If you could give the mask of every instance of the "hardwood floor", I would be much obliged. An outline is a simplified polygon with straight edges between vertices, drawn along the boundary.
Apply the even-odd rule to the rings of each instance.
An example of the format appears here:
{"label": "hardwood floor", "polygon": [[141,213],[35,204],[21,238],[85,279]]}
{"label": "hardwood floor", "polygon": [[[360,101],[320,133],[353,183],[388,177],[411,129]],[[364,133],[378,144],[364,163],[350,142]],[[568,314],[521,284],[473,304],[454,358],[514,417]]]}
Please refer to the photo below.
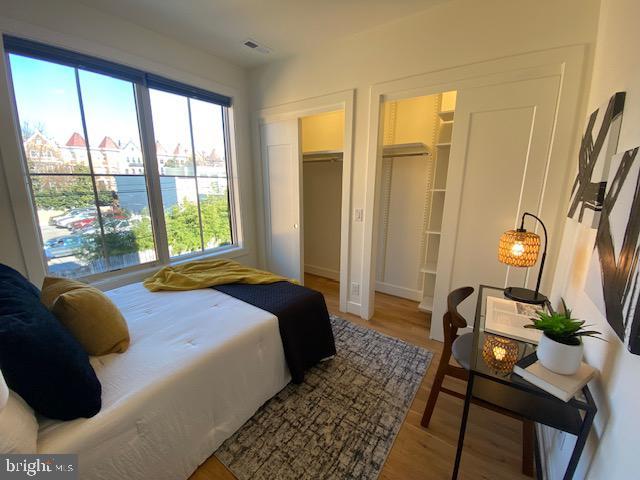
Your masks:
{"label": "hardwood floor", "polygon": [[[338,312],[339,296],[338,283],[321,277],[306,274],[305,285],[323,293],[330,312],[356,323],[426,348],[435,353],[434,357],[392,448],[380,476],[381,480],[418,479],[449,479],[451,475],[459,429],[463,401],[445,394],[440,394],[429,429],[421,427],[420,422],[441,352],[441,343],[429,339],[430,315],[418,311],[416,302],[378,293],[376,295],[376,313],[369,322],[354,315]],[[521,461],[521,422],[476,406],[471,406],[459,479],[529,479],[520,473]],[[234,476],[212,455],[192,476],[190,480],[235,480]],[[446,386],[464,392],[464,382],[446,379]]]}

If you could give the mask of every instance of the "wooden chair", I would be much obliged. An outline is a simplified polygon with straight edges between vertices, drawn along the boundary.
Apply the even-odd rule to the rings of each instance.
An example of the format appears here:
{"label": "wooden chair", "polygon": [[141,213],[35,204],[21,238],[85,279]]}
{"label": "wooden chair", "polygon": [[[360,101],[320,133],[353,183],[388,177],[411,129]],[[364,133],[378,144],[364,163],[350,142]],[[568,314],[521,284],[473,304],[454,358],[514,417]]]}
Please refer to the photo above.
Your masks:
{"label": "wooden chair", "polygon": [[[472,287],[461,287],[451,292],[447,298],[447,311],[443,317],[444,345],[438,367],[421,422],[422,427],[428,428],[436,403],[439,393],[442,392],[464,400],[465,394],[450,389],[443,386],[445,375],[467,381],[473,345],[473,333],[468,333],[458,336],[458,329],[467,328],[467,323],[463,316],[458,312],[457,307],[475,291]],[[522,420],[523,426],[522,473],[529,476],[533,476],[533,450],[534,426],[532,421],[524,419],[502,408],[474,398],[473,403],[488,409]],[[452,355],[460,366],[450,364],[450,359]]]}

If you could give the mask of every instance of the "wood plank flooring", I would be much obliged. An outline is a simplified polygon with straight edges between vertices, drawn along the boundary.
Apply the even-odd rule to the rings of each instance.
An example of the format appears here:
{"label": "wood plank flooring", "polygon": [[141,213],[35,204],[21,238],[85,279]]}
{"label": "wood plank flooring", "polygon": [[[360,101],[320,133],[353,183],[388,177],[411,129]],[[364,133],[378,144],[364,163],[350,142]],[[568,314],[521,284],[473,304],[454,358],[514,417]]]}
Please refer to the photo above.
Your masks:
{"label": "wood plank flooring", "polygon": [[[380,476],[380,480],[421,479],[450,479],[452,470],[463,404],[462,400],[441,393],[428,430],[420,426],[421,418],[435,373],[441,351],[441,343],[429,339],[430,315],[418,311],[416,302],[378,293],[376,295],[376,313],[369,322],[353,315],[339,312],[339,288],[337,282],[316,276],[306,274],[304,285],[323,292],[330,312],[356,323],[426,348],[434,352],[434,357],[392,448]],[[459,479],[529,479],[520,473],[521,461],[521,422],[473,405],[470,413]],[[234,475],[212,455],[192,476],[190,480],[235,480]],[[454,379],[445,381],[445,385],[463,392],[465,383]]]}

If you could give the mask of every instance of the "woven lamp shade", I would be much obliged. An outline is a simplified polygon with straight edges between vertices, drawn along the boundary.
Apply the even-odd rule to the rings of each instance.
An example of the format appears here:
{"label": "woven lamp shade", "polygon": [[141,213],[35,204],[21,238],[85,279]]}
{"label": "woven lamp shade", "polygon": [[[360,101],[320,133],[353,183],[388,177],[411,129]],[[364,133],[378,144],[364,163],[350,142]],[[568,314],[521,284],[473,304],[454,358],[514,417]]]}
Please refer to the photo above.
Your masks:
{"label": "woven lamp shade", "polygon": [[499,261],[508,265],[520,267],[529,267],[534,265],[537,260],[541,244],[540,238],[537,234],[523,230],[509,230],[501,235],[498,248],[498,257]]}

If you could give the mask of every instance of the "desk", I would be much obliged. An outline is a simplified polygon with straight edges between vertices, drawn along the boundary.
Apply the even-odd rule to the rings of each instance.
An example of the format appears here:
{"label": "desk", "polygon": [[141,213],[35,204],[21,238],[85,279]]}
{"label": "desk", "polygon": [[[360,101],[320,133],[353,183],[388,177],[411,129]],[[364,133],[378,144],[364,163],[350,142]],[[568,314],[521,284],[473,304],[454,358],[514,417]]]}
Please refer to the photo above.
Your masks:
{"label": "desk", "polygon": [[[494,372],[485,362],[482,357],[482,348],[485,337],[484,326],[485,322],[487,297],[492,296],[504,298],[502,288],[481,285],[479,291],[473,333],[473,348],[471,356],[470,368],[454,468],[452,478],[457,479],[463,449],[464,439],[472,397],[505,409],[519,416],[577,436],[576,443],[563,478],[567,480],[572,479],[591,427],[597,409],[587,385],[571,400],[566,403],[533,385],[515,374]],[[518,345],[518,360],[535,351],[535,345],[515,340]],[[537,472],[540,479],[541,472]]]}

